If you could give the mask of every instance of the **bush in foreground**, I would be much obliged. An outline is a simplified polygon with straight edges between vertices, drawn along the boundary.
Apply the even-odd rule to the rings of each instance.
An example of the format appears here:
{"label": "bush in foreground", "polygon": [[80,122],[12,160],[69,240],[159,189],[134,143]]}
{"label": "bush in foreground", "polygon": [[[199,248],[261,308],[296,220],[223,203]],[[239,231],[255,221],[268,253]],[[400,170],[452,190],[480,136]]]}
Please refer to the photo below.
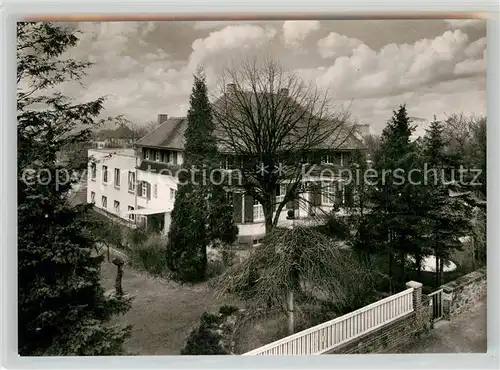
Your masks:
{"label": "bush in foreground", "polygon": [[188,337],[185,347],[181,351],[181,355],[229,355],[233,351],[231,350],[232,344],[230,338],[236,319],[235,314],[239,312],[239,308],[232,306],[222,306],[217,314],[206,312],[201,316],[199,326],[192,330]]}

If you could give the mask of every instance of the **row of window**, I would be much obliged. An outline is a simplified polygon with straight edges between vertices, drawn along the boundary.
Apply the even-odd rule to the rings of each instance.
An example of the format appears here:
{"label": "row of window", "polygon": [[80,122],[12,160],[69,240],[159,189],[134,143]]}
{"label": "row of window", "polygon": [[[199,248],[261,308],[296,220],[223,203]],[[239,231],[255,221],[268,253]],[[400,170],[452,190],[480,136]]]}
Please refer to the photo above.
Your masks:
{"label": "row of window", "polygon": [[[139,184],[140,188],[138,189],[139,195],[144,197],[150,199],[151,195],[150,184],[145,181],[140,181]],[[132,193],[136,192],[136,176],[134,171],[128,171],[128,191]],[[114,170],[114,185],[116,188],[120,188],[120,169],[116,168]],[[108,183],[108,167],[105,165],[102,166],[103,179],[103,183]],[[91,179],[94,180],[96,179],[96,166],[94,163],[92,166]],[[156,183],[153,187],[153,197],[158,198],[158,186]],[[170,189],[170,198],[173,199],[175,198],[175,189]]]}
{"label": "row of window", "polygon": [[[340,190],[339,186],[334,183],[333,184],[329,184],[324,185],[321,189],[321,203],[324,205],[331,206],[335,204],[336,197],[339,197],[338,191]],[[286,192],[286,185],[280,184],[276,190],[276,203],[282,202],[285,196]],[[228,200],[231,205],[233,204],[233,192],[227,192],[226,195]],[[253,206],[261,206],[257,199],[253,198]]]}
{"label": "row of window", "polygon": [[[107,196],[102,195],[104,196],[101,196],[101,206],[102,208],[107,210],[108,208],[108,200]],[[113,212],[119,215],[120,213],[120,202],[116,200],[114,200],[113,207]],[[91,191],[91,197],[90,201],[95,204],[95,192]],[[135,215],[133,214],[129,214],[128,218],[133,221],[135,219]],[[128,211],[134,211],[134,207],[129,205],[128,207]]]}
{"label": "row of window", "polygon": [[[347,164],[349,161],[350,153],[337,152],[337,153],[328,154],[321,156],[321,164],[329,164],[342,166]],[[237,158],[233,156],[225,156],[221,164],[221,167],[228,170],[237,168],[242,165],[241,158]],[[300,161],[303,164],[311,164],[311,159],[309,155],[303,155]]]}
{"label": "row of window", "polygon": [[176,165],[178,164],[178,152],[169,150],[161,150],[149,149],[145,148],[143,151],[143,159],[148,160]]}
{"label": "row of window", "polygon": [[[128,189],[131,193],[135,191],[135,171],[128,171]],[[114,180],[113,182],[115,187],[119,188],[121,180],[121,172],[119,168],[114,168]],[[108,165],[102,165],[102,179],[103,183],[107,184],[109,179],[108,176]],[[97,167],[95,163],[91,163],[91,179],[94,180],[96,179],[97,171]]]}
{"label": "row of window", "polygon": [[[144,149],[144,158],[148,160],[150,159],[150,151],[154,156],[154,160],[167,163],[177,164],[177,152],[171,151],[155,151],[151,149]],[[322,158],[322,163],[327,164],[331,164],[344,165],[344,160],[343,153],[335,153],[330,155],[324,155]],[[131,193],[135,191],[135,172],[129,170],[128,177],[128,189]],[[235,158],[228,155],[222,165],[223,168],[228,169],[234,168],[235,164]],[[114,187],[120,187],[120,169],[116,168],[114,170]],[[102,167],[103,179],[103,183],[108,183],[108,166],[104,165]],[[95,181],[97,172],[97,167],[94,162],[91,166],[91,179]],[[301,160],[305,164],[309,163],[309,160],[305,155]]]}
{"label": "row of window", "polygon": [[[322,205],[333,205],[336,196],[336,187],[333,185],[327,185],[322,192]],[[254,198],[254,216],[256,220],[264,217],[263,210],[259,202]],[[108,200],[107,196],[102,195],[101,198],[101,207],[106,210],[108,209]],[[120,213],[120,202],[114,199],[113,206],[113,212],[119,215]],[[91,197],[90,201],[95,204],[95,192],[91,190]],[[173,200],[176,192],[174,189],[170,189],[170,195]],[[231,191],[227,193],[228,199],[232,202],[233,200]],[[131,214],[127,215],[130,220],[134,221],[136,215]],[[128,206],[128,211],[133,211],[135,207],[131,206]],[[285,195],[276,196],[277,198]]]}
{"label": "row of window", "polygon": [[[336,153],[325,154],[321,156],[321,163],[324,164],[332,164],[341,166],[345,165],[349,162],[351,153],[338,152],[334,152]],[[313,161],[310,155],[303,155],[301,159],[301,163],[305,164],[309,164]]]}

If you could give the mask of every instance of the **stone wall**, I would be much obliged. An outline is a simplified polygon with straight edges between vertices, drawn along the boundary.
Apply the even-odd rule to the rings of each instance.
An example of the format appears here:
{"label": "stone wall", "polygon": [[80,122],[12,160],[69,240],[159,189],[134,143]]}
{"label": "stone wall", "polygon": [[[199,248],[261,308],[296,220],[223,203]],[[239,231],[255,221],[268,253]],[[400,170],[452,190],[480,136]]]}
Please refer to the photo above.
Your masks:
{"label": "stone wall", "polygon": [[485,267],[480,269],[459,278],[442,286],[443,290],[443,318],[446,320],[451,320],[459,314],[468,310],[486,295],[487,291],[486,269]]}
{"label": "stone wall", "polygon": [[401,345],[405,344],[429,329],[429,300],[427,296],[422,294],[422,284],[414,281],[407,283],[407,287],[414,287],[413,298],[414,311],[398,319],[332,350],[325,354],[355,354],[378,353],[386,353]]}

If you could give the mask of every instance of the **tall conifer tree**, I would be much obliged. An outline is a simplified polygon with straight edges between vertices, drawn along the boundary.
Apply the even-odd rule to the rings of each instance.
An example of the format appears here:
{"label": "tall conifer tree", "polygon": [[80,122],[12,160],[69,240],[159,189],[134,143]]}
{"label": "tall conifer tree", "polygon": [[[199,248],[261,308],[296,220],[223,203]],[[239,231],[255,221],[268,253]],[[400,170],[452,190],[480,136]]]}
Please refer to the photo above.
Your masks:
{"label": "tall conifer tree", "polygon": [[451,160],[445,153],[445,143],[443,137],[443,128],[441,122],[434,119],[426,133],[423,144],[423,157],[427,170],[427,174],[424,186],[426,202],[426,225],[428,229],[426,236],[428,245],[436,258],[436,286],[442,285],[444,267],[454,250],[462,248],[458,237],[464,236],[472,229],[469,221],[470,209],[465,200],[457,196],[453,196],[453,192],[457,193],[460,188],[459,177],[455,178],[455,174],[450,166]]}
{"label": "tall conifer tree", "polygon": [[199,69],[194,77],[194,82],[190,99],[190,107],[187,114],[188,126],[185,133],[184,172],[179,178],[180,186],[172,214],[172,223],[168,238],[167,255],[167,264],[178,280],[190,282],[202,281],[205,277],[207,265],[207,246],[217,238],[230,243],[236,239],[237,229],[232,218],[232,209],[227,203],[224,190],[221,185],[215,185],[211,183],[211,171],[218,168],[218,154],[216,140],[214,134],[215,129],[203,70]]}
{"label": "tall conifer tree", "polygon": [[[375,156],[374,167],[378,173],[377,185],[372,188],[370,200],[373,206],[372,219],[372,227],[383,252],[388,255],[389,277],[396,277],[396,283],[403,283],[405,278],[407,255],[417,254],[421,244],[421,231],[419,222],[420,216],[418,210],[418,188],[409,179],[409,174],[418,158],[415,146],[410,137],[413,131],[410,119],[407,113],[406,106],[402,105],[398,110],[393,112],[393,116],[387,125],[382,134],[380,147]],[[397,265],[399,269],[395,269]]]}

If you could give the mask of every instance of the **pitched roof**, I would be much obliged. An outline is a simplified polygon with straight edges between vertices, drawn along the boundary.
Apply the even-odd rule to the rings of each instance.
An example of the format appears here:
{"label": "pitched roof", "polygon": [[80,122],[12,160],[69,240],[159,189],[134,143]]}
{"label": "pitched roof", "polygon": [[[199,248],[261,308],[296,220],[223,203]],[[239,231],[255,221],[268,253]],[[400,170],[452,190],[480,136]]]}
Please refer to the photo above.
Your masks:
{"label": "pitched roof", "polygon": [[[137,146],[163,147],[171,149],[183,150],[185,141],[184,136],[187,126],[187,118],[173,117],[168,119],[151,132],[136,142]],[[336,132],[329,139],[325,141],[323,145],[317,149],[326,149],[335,148],[341,150],[355,149],[364,147],[363,140],[359,138],[356,131],[349,126],[339,126],[339,129],[331,130]],[[213,102],[214,108],[224,103],[224,96]],[[293,105],[299,105],[295,102],[292,102]],[[224,151],[221,145],[219,145],[221,150]],[[218,135],[222,135],[219,131]]]}
{"label": "pitched roof", "polygon": [[149,133],[137,141],[135,145],[142,146],[163,147],[171,149],[184,150],[184,133],[187,127],[187,118],[175,118],[173,117],[168,119],[154,130]]}

